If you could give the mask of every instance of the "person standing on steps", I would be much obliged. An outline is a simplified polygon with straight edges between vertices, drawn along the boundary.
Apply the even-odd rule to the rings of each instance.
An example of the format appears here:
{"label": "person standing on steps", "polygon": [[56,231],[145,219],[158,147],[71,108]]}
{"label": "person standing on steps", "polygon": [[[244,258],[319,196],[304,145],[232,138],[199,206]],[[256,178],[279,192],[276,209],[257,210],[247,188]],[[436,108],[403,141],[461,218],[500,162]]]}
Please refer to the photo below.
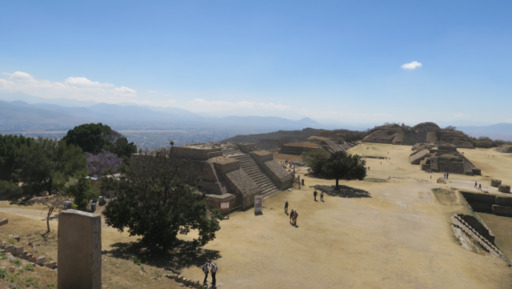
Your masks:
{"label": "person standing on steps", "polygon": [[216,273],[218,270],[218,269],[217,265],[213,262],[211,264],[212,285],[214,288],[216,285]]}
{"label": "person standing on steps", "polygon": [[203,284],[207,284],[207,279],[209,272],[209,264],[207,261],[207,264],[206,262],[202,268],[202,272],[203,271],[205,275],[204,279]]}

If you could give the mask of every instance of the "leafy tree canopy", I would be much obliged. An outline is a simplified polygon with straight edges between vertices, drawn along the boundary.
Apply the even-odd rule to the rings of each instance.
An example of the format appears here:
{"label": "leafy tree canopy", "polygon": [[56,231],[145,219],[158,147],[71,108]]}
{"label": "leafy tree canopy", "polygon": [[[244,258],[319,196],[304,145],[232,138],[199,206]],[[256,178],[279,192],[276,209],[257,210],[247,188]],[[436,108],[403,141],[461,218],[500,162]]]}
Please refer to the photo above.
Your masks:
{"label": "leafy tree canopy", "polygon": [[178,234],[186,234],[192,230],[198,230],[198,242],[202,245],[215,238],[215,232],[220,229],[218,220],[220,216],[218,211],[208,211],[204,194],[198,193],[195,188],[196,177],[187,168],[187,163],[182,160],[174,158],[169,150],[156,152],[155,154],[135,157],[125,169],[124,174],[115,184],[116,198],[108,203],[104,212],[108,224],[120,230],[127,228],[130,234],[142,236],[141,242],[149,248],[156,249],[166,249],[176,243]]}
{"label": "leafy tree canopy", "polygon": [[136,152],[138,150],[132,141],[130,144],[126,138],[116,131],[111,129],[110,126],[99,123],[90,123],[88,124],[83,124],[75,127],[67,132],[63,139],[68,143],[77,145],[85,152],[91,153],[96,155],[103,151],[108,151],[116,154],[121,157],[129,158],[131,154]]}
{"label": "leafy tree canopy", "polygon": [[23,194],[27,197],[39,194],[46,191],[51,195],[56,190],[62,189],[68,178],[85,172],[86,166],[86,159],[79,147],[72,145],[67,145],[66,142],[43,138],[40,137],[31,144],[23,145],[20,149],[20,153],[17,159],[17,165],[19,169],[17,176],[22,183]]}
{"label": "leafy tree canopy", "polygon": [[0,135],[0,180],[12,180],[15,176],[14,174],[17,169],[17,164],[16,160],[20,153],[21,147],[24,145],[29,145],[33,143],[34,139],[16,135]]}
{"label": "leafy tree canopy", "polygon": [[363,180],[366,176],[366,170],[365,161],[361,159],[359,155],[350,155],[343,151],[332,153],[329,158],[318,154],[312,153],[305,156],[305,161],[313,171],[318,176],[336,180],[336,189],[339,189],[339,179],[349,180],[358,179]]}

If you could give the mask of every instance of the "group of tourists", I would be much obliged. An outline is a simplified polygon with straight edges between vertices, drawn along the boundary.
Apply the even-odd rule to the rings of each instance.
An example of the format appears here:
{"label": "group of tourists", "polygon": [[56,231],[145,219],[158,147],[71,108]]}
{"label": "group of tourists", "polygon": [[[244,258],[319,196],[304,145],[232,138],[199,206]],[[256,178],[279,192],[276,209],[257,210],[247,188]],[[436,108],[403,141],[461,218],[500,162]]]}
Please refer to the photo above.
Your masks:
{"label": "group of tourists", "polygon": [[217,266],[214,262],[210,263],[207,262],[203,265],[202,270],[205,275],[204,279],[203,284],[207,285],[207,280],[209,272],[211,272],[212,278],[212,286],[216,287],[216,272],[218,271],[218,267]]}
{"label": "group of tourists", "polygon": [[292,226],[297,226],[297,221],[298,215],[297,210],[293,210],[293,208],[290,212],[290,214],[288,214],[288,210],[289,204],[287,200],[285,201],[284,210],[286,215],[289,215],[290,220],[290,224],[294,225]]}

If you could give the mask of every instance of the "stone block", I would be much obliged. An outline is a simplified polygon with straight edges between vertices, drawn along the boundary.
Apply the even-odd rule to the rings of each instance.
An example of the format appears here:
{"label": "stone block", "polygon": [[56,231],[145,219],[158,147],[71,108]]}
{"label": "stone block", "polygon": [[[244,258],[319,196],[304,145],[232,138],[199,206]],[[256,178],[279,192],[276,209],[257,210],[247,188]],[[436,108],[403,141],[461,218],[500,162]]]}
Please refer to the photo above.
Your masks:
{"label": "stone block", "polygon": [[507,216],[511,217],[512,215],[512,208],[511,206],[507,206],[493,205],[492,208],[492,212],[497,215]]}
{"label": "stone block", "polygon": [[510,193],[510,187],[509,185],[505,185],[501,184],[503,185],[499,185],[498,190],[499,191],[503,193]]}
{"label": "stone block", "polygon": [[51,269],[55,269],[57,268],[57,264],[54,260],[53,262],[46,263],[44,266]]}
{"label": "stone block", "polygon": [[46,260],[46,256],[42,255],[38,257],[37,256],[35,263],[38,265],[43,266],[45,264]]}
{"label": "stone block", "polygon": [[16,235],[15,235],[13,236],[12,237],[12,238],[19,242],[21,239],[21,237]]}
{"label": "stone block", "polygon": [[13,255],[16,256],[21,257],[24,251],[24,250],[23,246],[15,246],[14,249]]}
{"label": "stone block", "polygon": [[14,254],[15,248],[13,245],[9,244],[5,246],[4,249],[5,251],[9,253]]}
{"label": "stone block", "polygon": [[0,226],[4,225],[8,223],[8,219],[6,218],[2,219],[0,221]]}
{"label": "stone block", "polygon": [[512,206],[512,197],[502,196],[496,196],[496,200],[495,201],[496,205],[507,206]]}
{"label": "stone block", "polygon": [[69,288],[80,289],[101,289],[101,220],[100,216],[95,214],[69,209],[59,214],[58,235],[58,289],[65,289]]}
{"label": "stone block", "polygon": [[501,180],[496,179],[492,179],[491,182],[491,186],[494,187],[499,187],[500,184],[501,186]]}

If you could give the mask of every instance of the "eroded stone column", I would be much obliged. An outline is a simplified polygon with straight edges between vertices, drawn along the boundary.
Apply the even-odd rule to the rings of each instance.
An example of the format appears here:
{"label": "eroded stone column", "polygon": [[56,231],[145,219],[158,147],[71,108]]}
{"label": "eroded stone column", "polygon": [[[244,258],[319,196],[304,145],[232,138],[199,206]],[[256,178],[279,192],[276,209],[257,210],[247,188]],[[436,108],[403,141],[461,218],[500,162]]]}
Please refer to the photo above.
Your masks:
{"label": "eroded stone column", "polygon": [[58,232],[58,289],[101,289],[101,221],[100,216],[95,214],[70,209],[60,213],[59,217]]}

